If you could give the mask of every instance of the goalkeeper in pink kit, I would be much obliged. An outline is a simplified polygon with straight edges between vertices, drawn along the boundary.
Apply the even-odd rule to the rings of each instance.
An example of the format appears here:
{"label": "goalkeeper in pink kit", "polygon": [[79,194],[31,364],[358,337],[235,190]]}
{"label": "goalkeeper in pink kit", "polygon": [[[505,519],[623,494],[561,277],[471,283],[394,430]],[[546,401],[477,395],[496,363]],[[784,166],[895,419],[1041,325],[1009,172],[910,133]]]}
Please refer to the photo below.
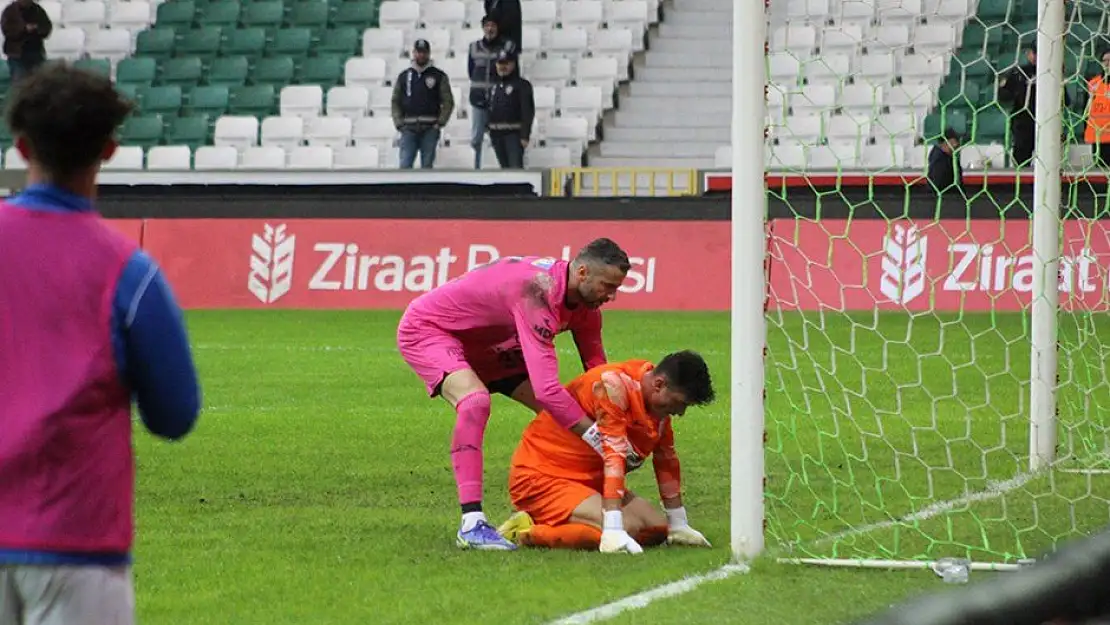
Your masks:
{"label": "goalkeeper in pink kit", "polygon": [[630,267],[628,255],[613,241],[603,238],[588,243],[571,262],[539,257],[505,257],[473,270],[411,301],[400,321],[397,338],[400,354],[425,384],[430,397],[441,396],[456,409],[457,419],[452,439],[451,456],[463,516],[456,542],[462,548],[513,550],[517,546],[501,537],[482,512],[483,459],[482,445],[491,405],[491,392],[502,393],[538,412],[546,409],[561,426],[576,433],[601,453],[597,426],[560,382],[553,337],[558,333],[571,330],[585,370],[607,362],[601,339],[601,305],[613,300]]}

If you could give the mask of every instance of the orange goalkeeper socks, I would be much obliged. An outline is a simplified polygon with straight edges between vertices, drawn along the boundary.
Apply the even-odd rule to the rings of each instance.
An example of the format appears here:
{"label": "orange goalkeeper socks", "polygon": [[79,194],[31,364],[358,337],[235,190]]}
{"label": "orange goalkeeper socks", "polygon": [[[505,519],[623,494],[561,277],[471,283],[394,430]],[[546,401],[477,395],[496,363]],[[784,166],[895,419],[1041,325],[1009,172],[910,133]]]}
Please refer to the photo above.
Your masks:
{"label": "orange goalkeeper socks", "polygon": [[578,549],[595,550],[599,548],[601,537],[601,530],[593,526],[582,524],[566,524],[558,526],[537,525],[521,537],[522,544],[534,547],[543,547],[557,549]]}

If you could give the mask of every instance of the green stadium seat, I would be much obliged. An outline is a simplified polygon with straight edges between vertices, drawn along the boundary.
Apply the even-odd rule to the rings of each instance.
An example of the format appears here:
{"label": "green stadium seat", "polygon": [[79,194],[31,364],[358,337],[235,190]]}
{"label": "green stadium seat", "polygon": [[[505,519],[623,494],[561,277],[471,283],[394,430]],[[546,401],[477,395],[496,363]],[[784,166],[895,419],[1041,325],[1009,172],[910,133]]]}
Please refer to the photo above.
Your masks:
{"label": "green stadium seat", "polygon": [[210,66],[206,76],[207,85],[232,87],[245,85],[249,74],[249,62],[246,56],[229,56],[215,59]]}
{"label": "green stadium seat", "polygon": [[241,18],[241,5],[235,0],[226,0],[198,6],[198,22],[206,26],[220,26],[226,29],[236,28]]}
{"label": "green stadium seat", "polygon": [[937,92],[938,100],[938,106],[945,107],[955,107],[974,108],[980,106],[981,88],[978,83],[964,81],[962,85],[960,80],[950,80],[943,83]]}
{"label": "green stadium seat", "polygon": [[358,53],[360,46],[360,31],[354,27],[337,27],[323,32],[321,37],[311,50],[314,54],[321,55],[336,54],[349,57]]}
{"label": "green stadium seat", "polygon": [[261,28],[246,28],[226,32],[224,41],[221,46],[221,56],[244,56],[250,58],[256,58],[262,56],[266,45],[266,31]]}
{"label": "green stadium seat", "polygon": [[284,28],[276,32],[274,38],[267,47],[265,52],[267,56],[273,57],[288,56],[298,60],[308,56],[311,45],[311,33],[310,28],[294,27],[292,28]]}
{"label": "green stadium seat", "polygon": [[200,83],[203,75],[203,65],[199,57],[180,57],[166,60],[162,62],[159,83],[167,85],[193,86]]}
{"label": "green stadium seat", "polygon": [[341,84],[345,57],[329,55],[306,59],[295,74],[295,82],[301,84],[319,84],[325,89]]}
{"label": "green stadium seat", "polygon": [[147,86],[152,85],[157,77],[157,63],[154,57],[129,57],[119,61],[116,72],[116,84]]}
{"label": "green stadium seat", "polygon": [[4,149],[11,147],[14,143],[14,139],[7,125],[8,124],[0,124],[0,146]]}
{"label": "green stadium seat", "polygon": [[294,61],[288,57],[280,58],[264,58],[257,61],[251,73],[250,82],[256,85],[266,85],[283,86],[292,82],[294,74]]}
{"label": "green stadium seat", "polygon": [[218,55],[221,44],[222,30],[221,26],[205,26],[184,33],[175,48],[175,55],[181,57],[194,56],[204,60],[212,59]]}
{"label": "green stadium seat", "polygon": [[[1016,3],[1015,0],[981,0],[978,6],[977,17],[985,23],[1002,23],[1011,17],[1011,6]],[[1021,14],[1019,9],[1012,14],[1014,16]]]}
{"label": "green stadium seat", "polygon": [[197,11],[196,4],[193,0],[169,0],[157,6],[156,15],[156,23],[159,28],[170,27],[186,30],[192,27],[195,21]]}
{"label": "green stadium seat", "polygon": [[270,30],[275,30],[280,27],[284,19],[284,7],[281,1],[263,0],[246,4],[242,12],[241,22],[244,27],[258,27]]}
{"label": "green stadium seat", "polygon": [[144,115],[161,115],[165,117],[177,116],[182,106],[182,90],[179,85],[148,87],[140,90],[141,110]]}
{"label": "green stadium seat", "polygon": [[377,26],[378,10],[377,4],[373,2],[365,2],[354,0],[349,0],[339,4],[337,9],[331,20],[332,26],[350,26],[364,29]]}
{"label": "green stadium seat", "polygon": [[980,110],[975,116],[972,131],[972,140],[976,143],[1002,142],[1007,135],[1008,121],[1008,114],[996,105]]}
{"label": "green stadium seat", "polygon": [[176,31],[172,28],[159,27],[142,31],[137,35],[135,56],[149,57],[160,59],[168,58],[172,56],[176,41]]}
{"label": "green stadium seat", "polygon": [[157,145],[161,142],[163,131],[163,119],[161,115],[139,115],[129,117],[122,126],[120,134],[123,145],[136,145],[147,148]]}
{"label": "green stadium seat", "polygon": [[230,104],[228,112],[234,115],[251,115],[262,117],[274,114],[277,109],[277,90],[271,85],[253,85],[255,86],[236,87],[231,90]]}
{"label": "green stadium seat", "polygon": [[[128,100],[136,104],[139,104],[139,93],[140,85],[135,84],[117,83],[115,85],[116,91]],[[1,123],[0,126],[4,126]]]}
{"label": "green stadium seat", "polygon": [[74,67],[95,73],[105,76],[110,76],[111,72],[111,62],[107,59],[86,58],[80,59],[74,62]]}
{"label": "green stadium seat", "polygon": [[213,118],[208,115],[201,114],[171,119],[165,134],[165,144],[170,145],[187,145],[194,150],[198,147],[211,143],[211,130]]}
{"label": "green stadium seat", "polygon": [[326,0],[301,0],[292,4],[290,12],[286,21],[289,26],[311,28],[323,28],[327,26],[329,19],[329,7]]}
{"label": "green stadium seat", "polygon": [[192,88],[186,95],[183,111],[186,115],[205,115],[214,119],[226,113],[229,107],[230,97],[230,89],[226,86],[219,86],[210,85]]}

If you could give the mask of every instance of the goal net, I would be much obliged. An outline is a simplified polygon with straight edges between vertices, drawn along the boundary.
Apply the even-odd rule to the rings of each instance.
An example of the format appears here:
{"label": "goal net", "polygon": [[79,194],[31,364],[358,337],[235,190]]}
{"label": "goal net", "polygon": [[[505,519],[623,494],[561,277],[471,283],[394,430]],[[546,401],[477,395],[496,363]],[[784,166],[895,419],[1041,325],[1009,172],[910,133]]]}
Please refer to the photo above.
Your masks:
{"label": "goal net", "polygon": [[[1038,250],[1033,247],[1035,163],[1014,171],[1024,136],[1014,112],[1036,107],[1013,72],[1030,66],[1027,53],[1037,40],[1038,0],[771,0],[768,10],[767,102],[769,194],[765,379],[765,537],[767,549],[781,557],[851,565],[878,560],[922,563],[944,557],[970,558],[973,563],[1010,563],[1048,551],[1058,542],[1091,533],[1110,522],[1110,386],[1106,380],[1110,324],[1106,316],[1110,237],[1104,170],[1085,141],[1088,79],[1102,72],[1100,57],[1110,46],[1110,6],[1102,0],[1067,0],[1065,11],[1066,36],[1059,52],[1068,98],[1062,109],[1063,220],[1051,227],[1059,239],[1057,283],[1059,303],[1046,308],[1053,320],[1033,319],[1033,299],[1052,297],[1036,291]],[[1045,386],[1056,407],[1032,440],[1032,348],[1037,332],[1057,344],[1055,375]],[[954,156],[964,167],[963,188],[942,181],[939,192],[925,180],[929,155],[950,129],[963,140]],[[1046,455],[1039,464],[1033,459],[1037,445]]]}

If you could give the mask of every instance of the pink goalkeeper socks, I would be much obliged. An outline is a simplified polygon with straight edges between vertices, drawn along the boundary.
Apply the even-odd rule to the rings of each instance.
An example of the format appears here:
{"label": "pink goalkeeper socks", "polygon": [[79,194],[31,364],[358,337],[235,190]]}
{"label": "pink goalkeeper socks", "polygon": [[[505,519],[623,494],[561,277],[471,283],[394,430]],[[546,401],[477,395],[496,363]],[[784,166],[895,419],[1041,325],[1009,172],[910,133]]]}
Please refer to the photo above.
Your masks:
{"label": "pink goalkeeper socks", "polygon": [[491,398],[488,392],[478,391],[465,396],[456,405],[457,419],[452,439],[451,454],[454,473],[457,485],[459,502],[463,504],[482,501],[483,463],[482,448],[484,433],[490,415],[491,405]]}

